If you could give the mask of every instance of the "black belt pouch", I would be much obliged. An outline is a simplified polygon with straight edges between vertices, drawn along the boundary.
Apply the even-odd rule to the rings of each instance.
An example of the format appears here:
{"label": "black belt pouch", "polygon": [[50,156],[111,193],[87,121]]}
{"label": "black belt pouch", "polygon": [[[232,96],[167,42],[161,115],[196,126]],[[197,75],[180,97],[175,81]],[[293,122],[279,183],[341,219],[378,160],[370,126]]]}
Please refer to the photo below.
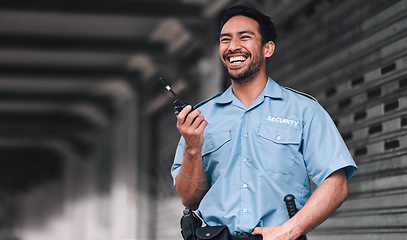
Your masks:
{"label": "black belt pouch", "polygon": [[199,240],[228,240],[229,238],[229,234],[230,234],[228,229],[227,226],[207,226],[200,228],[196,229],[196,235]]}

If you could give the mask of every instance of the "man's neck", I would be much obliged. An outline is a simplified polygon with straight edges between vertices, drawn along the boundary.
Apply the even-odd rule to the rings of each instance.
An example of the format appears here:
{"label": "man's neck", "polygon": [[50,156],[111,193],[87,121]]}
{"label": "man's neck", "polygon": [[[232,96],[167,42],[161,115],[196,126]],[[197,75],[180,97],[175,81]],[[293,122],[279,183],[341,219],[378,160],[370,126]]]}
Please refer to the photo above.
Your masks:
{"label": "man's neck", "polygon": [[265,74],[255,78],[248,82],[242,83],[237,83],[232,80],[232,87],[234,95],[248,108],[250,108],[254,102],[264,89],[267,83],[268,78]]}

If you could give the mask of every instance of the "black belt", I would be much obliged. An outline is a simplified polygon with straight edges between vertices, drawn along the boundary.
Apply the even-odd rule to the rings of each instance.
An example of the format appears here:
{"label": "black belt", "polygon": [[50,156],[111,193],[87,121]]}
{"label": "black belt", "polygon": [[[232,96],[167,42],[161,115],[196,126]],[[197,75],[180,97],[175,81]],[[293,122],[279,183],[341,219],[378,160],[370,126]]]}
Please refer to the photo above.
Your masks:
{"label": "black belt", "polygon": [[262,235],[230,235],[229,239],[232,240],[262,240]]}

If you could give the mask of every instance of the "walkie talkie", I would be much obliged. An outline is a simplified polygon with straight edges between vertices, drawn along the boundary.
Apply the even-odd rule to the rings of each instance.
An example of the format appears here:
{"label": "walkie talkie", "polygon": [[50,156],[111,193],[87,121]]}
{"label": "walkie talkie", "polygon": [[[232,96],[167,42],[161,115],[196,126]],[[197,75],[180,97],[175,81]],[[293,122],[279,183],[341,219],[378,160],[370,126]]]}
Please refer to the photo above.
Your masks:
{"label": "walkie talkie", "polygon": [[[284,201],[286,202],[287,209],[289,217],[292,218],[298,211],[297,207],[296,209],[295,200],[294,202],[295,197],[291,194],[289,194],[284,197]],[[301,235],[300,237],[295,240],[307,240],[307,239],[306,235]]]}
{"label": "walkie talkie", "polygon": [[[179,97],[172,89],[169,84],[165,82],[165,80],[161,77],[159,77],[159,79],[164,85],[167,90],[173,95],[175,99],[173,103],[174,103],[175,107],[174,106],[174,111],[175,115],[177,115],[181,112],[183,108],[187,106],[188,104],[182,101]],[[192,108],[191,112],[193,110]]]}

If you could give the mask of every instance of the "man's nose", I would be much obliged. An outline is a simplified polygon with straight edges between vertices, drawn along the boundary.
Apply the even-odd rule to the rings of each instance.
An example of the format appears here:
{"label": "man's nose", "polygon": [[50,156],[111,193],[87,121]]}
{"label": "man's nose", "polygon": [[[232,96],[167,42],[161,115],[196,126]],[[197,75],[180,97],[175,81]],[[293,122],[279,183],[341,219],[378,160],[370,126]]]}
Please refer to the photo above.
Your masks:
{"label": "man's nose", "polygon": [[229,44],[228,48],[230,51],[234,51],[242,48],[241,47],[240,41],[236,40],[237,39],[233,39],[229,42],[231,43]]}

